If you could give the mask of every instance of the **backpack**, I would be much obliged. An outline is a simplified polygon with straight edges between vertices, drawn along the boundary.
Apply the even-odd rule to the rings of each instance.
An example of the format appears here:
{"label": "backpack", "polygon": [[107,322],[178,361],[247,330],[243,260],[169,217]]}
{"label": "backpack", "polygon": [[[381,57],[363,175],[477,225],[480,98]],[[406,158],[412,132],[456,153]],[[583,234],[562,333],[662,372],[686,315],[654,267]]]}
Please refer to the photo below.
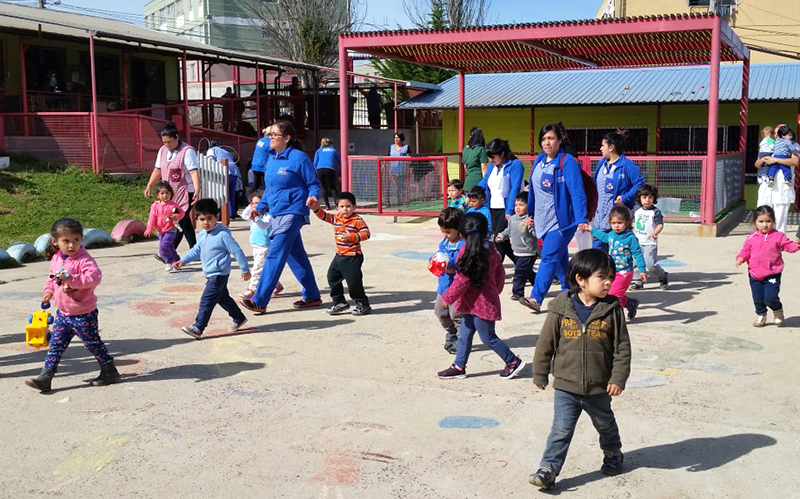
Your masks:
{"label": "backpack", "polygon": [[[588,222],[592,221],[596,213],[598,202],[598,196],[597,187],[594,178],[584,170],[580,168],[581,177],[586,201],[586,205],[587,211],[586,218]],[[564,159],[567,153],[563,153],[558,166],[563,170]]]}

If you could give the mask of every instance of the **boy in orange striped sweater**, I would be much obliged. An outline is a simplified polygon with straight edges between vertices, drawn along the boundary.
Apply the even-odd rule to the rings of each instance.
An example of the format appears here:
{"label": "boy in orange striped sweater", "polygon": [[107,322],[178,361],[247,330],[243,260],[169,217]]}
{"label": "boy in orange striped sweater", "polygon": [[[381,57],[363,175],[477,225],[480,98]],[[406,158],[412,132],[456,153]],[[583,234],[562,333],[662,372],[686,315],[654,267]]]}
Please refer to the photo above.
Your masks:
{"label": "boy in orange striped sweater", "polygon": [[357,303],[352,315],[359,316],[370,314],[371,310],[368,299],[364,291],[362,270],[363,256],[360,243],[370,238],[370,232],[368,226],[356,212],[356,200],[353,194],[345,191],[338,194],[337,199],[337,215],[332,215],[320,209],[313,211],[318,218],[333,225],[337,252],[328,269],[327,277],[333,304],[326,312],[331,315],[338,315],[346,313],[350,307],[345,297],[342,281],[346,281],[351,298]]}

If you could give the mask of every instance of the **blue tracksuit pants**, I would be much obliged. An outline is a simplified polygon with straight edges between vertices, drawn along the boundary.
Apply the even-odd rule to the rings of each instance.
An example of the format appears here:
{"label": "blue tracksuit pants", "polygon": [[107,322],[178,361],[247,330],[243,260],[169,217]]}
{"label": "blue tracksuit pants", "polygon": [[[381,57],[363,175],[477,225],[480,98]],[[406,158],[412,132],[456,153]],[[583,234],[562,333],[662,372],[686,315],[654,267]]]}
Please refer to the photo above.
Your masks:
{"label": "blue tracksuit pants", "polygon": [[253,302],[262,307],[267,306],[284,268],[287,263],[298,281],[303,285],[302,299],[308,301],[315,301],[320,299],[321,297],[308,256],[304,248],[300,232],[304,221],[303,217],[295,216],[291,225],[286,231],[273,235],[260,280],[255,294],[252,298]]}
{"label": "blue tracksuit pants", "polygon": [[576,227],[564,231],[556,230],[549,231],[542,239],[543,245],[541,252],[541,258],[531,294],[531,298],[541,304],[551,285],[555,275],[561,283],[562,291],[569,289],[567,278],[567,272],[569,261],[568,246],[576,231]]}

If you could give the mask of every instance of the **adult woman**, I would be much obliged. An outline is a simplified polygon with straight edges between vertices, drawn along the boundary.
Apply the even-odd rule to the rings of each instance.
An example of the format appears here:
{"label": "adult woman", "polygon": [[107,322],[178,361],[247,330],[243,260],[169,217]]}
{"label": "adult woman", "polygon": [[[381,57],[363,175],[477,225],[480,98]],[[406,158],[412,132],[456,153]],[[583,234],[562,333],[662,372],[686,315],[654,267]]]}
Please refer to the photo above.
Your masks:
{"label": "adult woman", "polygon": [[563,151],[564,129],[560,124],[547,124],[540,130],[539,139],[543,151],[534,161],[529,183],[528,204],[528,215],[532,217],[537,237],[542,240],[541,259],[530,298],[520,298],[520,303],[538,312],[555,275],[559,280],[563,290],[567,290],[568,245],[575,233],[578,225],[586,222],[587,207],[580,167],[575,159]]}
{"label": "adult woman", "polygon": [[485,146],[485,142],[481,128],[477,127],[473,127],[470,132],[470,137],[467,145],[462,152],[462,162],[465,168],[464,190],[468,192],[481,181],[485,174],[487,169],[489,160]]}
{"label": "adult woman", "polygon": [[[408,204],[407,187],[407,178],[410,173],[407,168],[408,162],[392,161],[390,165],[390,171],[395,183],[395,190],[398,204]],[[396,133],[394,136],[394,143],[390,146],[389,155],[395,157],[408,156],[408,145],[404,143],[405,138],[403,133]]]}
{"label": "adult woman", "polygon": [[309,224],[309,207],[315,210],[319,208],[318,198],[320,186],[310,159],[302,150],[293,125],[287,121],[279,121],[272,125],[270,136],[270,147],[265,171],[266,189],[261,200],[251,214],[252,219],[268,211],[272,217],[271,243],[256,293],[251,298],[242,301],[243,307],[256,312],[264,313],[286,263],[303,286],[302,299],[293,303],[293,307],[298,309],[319,306],[322,302],[311,265],[303,244],[300,232],[303,225]]}
{"label": "adult woman", "polygon": [[[507,226],[507,221],[514,213],[515,196],[523,189],[524,165],[511,152],[508,142],[499,138],[490,141],[485,153],[491,162],[490,166],[483,177],[477,185],[484,188],[486,192],[486,199],[485,204],[489,207],[492,218],[492,240],[494,241],[498,233],[504,231]],[[512,261],[516,261],[509,241],[495,242],[497,248],[503,259],[507,255]]]}
{"label": "adult woman", "polygon": [[331,209],[329,198],[336,189],[336,173],[341,161],[339,153],[333,146],[333,142],[330,138],[326,137],[321,140],[320,148],[315,153],[313,164],[316,170],[317,176],[322,186],[322,193],[327,209]]}
{"label": "adult woman", "polygon": [[144,191],[144,197],[150,198],[151,189],[157,182],[162,181],[168,182],[172,188],[174,193],[173,199],[186,213],[179,223],[183,230],[178,232],[175,242],[176,249],[184,236],[191,249],[196,243],[196,236],[190,208],[200,198],[200,187],[199,163],[196,150],[180,139],[175,123],[169,121],[160,133],[163,145],[158,152],[154,169]]}
{"label": "adult woman", "polygon": [[[624,205],[633,210],[636,203],[636,194],[639,188],[644,185],[645,180],[636,164],[628,159],[624,154],[623,144],[627,134],[627,130],[619,130],[608,133],[603,137],[600,150],[603,157],[598,163],[594,177],[598,195],[597,209],[591,227],[607,232],[611,230],[608,219],[611,209],[616,205]],[[593,248],[607,250],[607,245],[596,239],[593,239]]]}
{"label": "adult woman", "polygon": [[269,139],[268,135],[271,127],[268,126],[262,130],[263,137],[257,141],[251,162],[251,171],[253,172],[254,180],[254,191],[263,190],[264,188],[264,171],[266,163],[267,153],[269,146]]}
{"label": "adult woman", "polygon": [[[787,186],[782,172],[779,168],[774,178],[773,186],[770,187],[767,178],[758,177],[759,186],[758,191],[757,206],[768,205],[772,207],[775,212],[775,229],[785,234],[787,233],[788,211],[790,206],[795,200],[795,191],[793,186]],[[800,150],[795,142],[791,158],[775,158],[771,156],[766,156],[757,160],[754,166],[758,169],[765,165],[780,164],[793,168],[794,175],[796,175],[800,166]]]}

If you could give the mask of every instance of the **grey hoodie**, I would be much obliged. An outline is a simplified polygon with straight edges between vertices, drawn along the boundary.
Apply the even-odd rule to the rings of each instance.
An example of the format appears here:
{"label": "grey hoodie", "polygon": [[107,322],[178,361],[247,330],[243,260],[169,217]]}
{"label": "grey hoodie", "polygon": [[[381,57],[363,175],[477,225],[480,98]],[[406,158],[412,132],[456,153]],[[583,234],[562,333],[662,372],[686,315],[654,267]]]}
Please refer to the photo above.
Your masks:
{"label": "grey hoodie", "polygon": [[510,239],[512,249],[515,256],[522,257],[535,256],[538,252],[538,245],[533,224],[528,227],[528,214],[521,217],[515,213],[509,218],[507,228],[498,234],[502,241]]}
{"label": "grey hoodie", "polygon": [[574,309],[569,292],[563,292],[549,303],[548,314],[537,342],[533,362],[533,382],[538,385],[548,385],[551,362],[553,358],[553,388],[584,396],[606,393],[607,384],[614,384],[623,388],[630,373],[631,355],[631,346],[623,311],[616,297],[610,295],[597,302],[585,325],[581,323]]}

